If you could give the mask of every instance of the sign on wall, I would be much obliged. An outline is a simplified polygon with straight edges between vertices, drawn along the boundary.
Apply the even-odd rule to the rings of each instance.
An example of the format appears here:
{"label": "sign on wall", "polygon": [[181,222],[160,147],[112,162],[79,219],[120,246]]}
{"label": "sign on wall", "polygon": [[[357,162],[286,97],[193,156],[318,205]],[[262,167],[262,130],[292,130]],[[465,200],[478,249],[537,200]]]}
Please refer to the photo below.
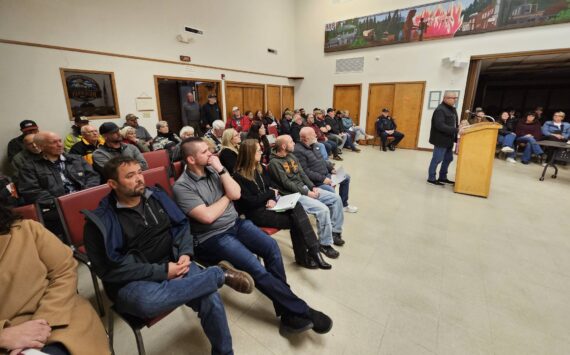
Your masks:
{"label": "sign on wall", "polygon": [[445,0],[438,2],[382,13],[326,24],[325,29],[325,52],[341,51],[394,44],[432,40],[502,30],[554,24],[570,22],[570,1],[564,0]]}

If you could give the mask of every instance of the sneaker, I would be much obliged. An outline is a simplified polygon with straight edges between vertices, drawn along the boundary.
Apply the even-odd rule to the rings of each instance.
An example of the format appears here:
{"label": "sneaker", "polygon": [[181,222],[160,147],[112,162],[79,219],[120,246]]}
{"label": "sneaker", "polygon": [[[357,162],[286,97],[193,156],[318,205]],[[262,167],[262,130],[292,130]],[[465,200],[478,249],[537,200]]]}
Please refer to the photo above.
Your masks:
{"label": "sneaker", "polygon": [[517,163],[517,162],[514,158],[510,157],[509,156],[506,160],[506,162],[511,163]]}
{"label": "sneaker", "polygon": [[281,316],[280,332],[293,333],[300,333],[308,330],[313,328],[314,326],[313,322],[307,317],[303,317],[298,315],[290,314],[285,314]]}
{"label": "sneaker", "polygon": [[427,182],[431,184],[440,186],[444,186],[444,184],[436,180],[427,180]]}
{"label": "sneaker", "polygon": [[447,179],[439,179],[437,180],[441,183],[453,184],[451,185],[455,184],[455,182],[450,180],[446,178]]}
{"label": "sneaker", "polygon": [[388,145],[388,149],[391,151],[395,151],[396,149],[396,148],[393,144],[389,144],[391,145]]}
{"label": "sneaker", "polygon": [[308,318],[312,321],[313,325],[312,330],[319,334],[324,334],[329,332],[332,328],[333,322],[331,318],[322,312],[313,309],[309,307]]}
{"label": "sneaker", "polygon": [[339,257],[340,253],[333,248],[332,246],[328,245],[320,245],[320,252],[326,256],[327,257],[333,259],[335,259]]}
{"label": "sneaker", "polygon": [[224,273],[224,284],[230,287],[236,291],[242,293],[248,294],[252,293],[255,286],[253,278],[246,272],[235,269],[232,264],[227,261],[223,260],[217,265],[222,269]]}
{"label": "sneaker", "polygon": [[501,148],[501,152],[506,153],[510,153],[514,152],[514,149],[510,147],[506,146],[504,146]]}
{"label": "sneaker", "polygon": [[371,140],[369,139],[374,139],[374,136],[372,135],[368,135],[367,134],[366,139]]}
{"label": "sneaker", "polygon": [[342,239],[342,235],[339,233],[337,233],[333,232],[333,244],[337,246],[342,246],[345,244],[345,240]]}
{"label": "sneaker", "polygon": [[343,161],[343,158],[338,155],[334,155],[336,156],[333,156],[333,160],[342,161]]}
{"label": "sneaker", "polygon": [[343,210],[345,212],[351,213],[355,213],[358,212],[358,208],[357,207],[348,205],[349,206],[344,207]]}
{"label": "sneaker", "polygon": [[357,152],[358,153],[362,151],[360,149],[355,147],[356,148],[352,149],[353,152]]}

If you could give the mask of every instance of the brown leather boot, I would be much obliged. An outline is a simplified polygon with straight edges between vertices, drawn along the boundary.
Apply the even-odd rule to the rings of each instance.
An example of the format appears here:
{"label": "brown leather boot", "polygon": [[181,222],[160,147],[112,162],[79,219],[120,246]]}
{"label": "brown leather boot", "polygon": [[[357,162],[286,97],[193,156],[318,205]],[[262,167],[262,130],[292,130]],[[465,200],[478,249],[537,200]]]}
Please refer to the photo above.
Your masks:
{"label": "brown leather boot", "polygon": [[253,290],[255,286],[253,278],[246,272],[235,269],[232,264],[224,260],[217,265],[224,271],[224,283],[236,291],[241,293],[250,294]]}

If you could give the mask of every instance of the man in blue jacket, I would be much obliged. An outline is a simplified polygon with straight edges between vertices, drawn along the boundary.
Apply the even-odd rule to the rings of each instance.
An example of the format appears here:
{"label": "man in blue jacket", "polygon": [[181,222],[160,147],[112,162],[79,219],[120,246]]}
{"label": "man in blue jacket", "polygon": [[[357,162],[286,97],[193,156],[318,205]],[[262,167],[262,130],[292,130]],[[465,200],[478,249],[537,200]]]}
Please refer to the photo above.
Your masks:
{"label": "man in blue jacket", "polygon": [[104,175],[113,191],[101,201],[99,207],[93,212],[85,211],[87,219],[84,232],[85,247],[96,274],[102,279],[107,295],[113,300],[118,311],[143,319],[150,319],[185,304],[198,312],[202,326],[212,345],[212,354],[232,354],[232,343],[223,304],[217,290],[225,284],[240,292],[251,293],[254,286],[253,279],[246,273],[233,269],[229,263],[221,262],[219,266],[201,269],[193,262],[193,239],[186,216],[162,190],[155,188],[146,188],[138,160],[128,157],[114,157],[105,164]]}
{"label": "man in blue jacket", "polygon": [[[565,117],[565,112],[559,111],[554,113],[552,120],[545,122],[541,129],[544,139],[553,141],[562,142],[567,142],[570,138],[570,123],[564,122],[563,121]],[[552,148],[547,148],[546,151],[547,157],[546,161],[549,162],[550,161],[555,150]]]}
{"label": "man in blue jacket", "polygon": [[[381,140],[382,145],[381,150],[386,151],[388,146],[389,151],[394,151],[399,142],[404,138],[404,134],[396,130],[397,126],[393,118],[389,115],[390,111],[385,107],[378,118],[376,123],[376,127],[377,133]],[[388,137],[394,137],[393,141],[388,145],[387,145]]]}

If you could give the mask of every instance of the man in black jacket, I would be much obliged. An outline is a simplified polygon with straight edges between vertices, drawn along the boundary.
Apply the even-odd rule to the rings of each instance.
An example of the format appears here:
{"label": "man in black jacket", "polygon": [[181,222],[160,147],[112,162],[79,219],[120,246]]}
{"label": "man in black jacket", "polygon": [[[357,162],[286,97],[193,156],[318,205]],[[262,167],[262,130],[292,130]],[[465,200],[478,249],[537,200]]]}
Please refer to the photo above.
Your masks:
{"label": "man in black jacket", "polygon": [[201,269],[191,261],[194,254],[193,239],[186,216],[164,192],[157,188],[146,188],[140,164],[137,160],[129,157],[115,157],[107,162],[103,171],[109,185],[113,191],[101,201],[98,208],[92,212],[86,212],[87,222],[84,229],[86,251],[95,271],[104,283],[106,292],[114,302],[118,311],[143,319],[150,319],[184,304],[198,312],[202,326],[211,343],[213,354],[232,354],[231,337],[222,301],[217,291],[224,283],[242,293],[251,293],[254,287],[252,278],[246,273],[234,269],[226,261],[217,266]]}
{"label": "man in black jacket", "polygon": [[377,133],[381,140],[382,145],[381,149],[387,152],[387,143],[388,137],[393,137],[394,139],[388,146],[391,151],[394,151],[398,143],[404,138],[404,134],[396,130],[397,126],[393,118],[389,115],[390,111],[386,108],[383,108],[381,114],[378,118],[376,123],[376,127]]}
{"label": "man in black jacket", "polygon": [[201,122],[204,132],[210,130],[213,126],[213,122],[217,120],[222,120],[221,112],[219,106],[217,102],[217,98],[216,94],[209,94],[207,102],[203,105],[200,111],[201,115]]}
{"label": "man in black jacket", "polygon": [[[457,136],[459,132],[458,123],[458,116],[455,107],[458,98],[455,92],[445,91],[443,102],[437,107],[432,116],[431,128],[429,142],[434,145],[433,155],[429,166],[427,183],[443,186],[444,183],[453,184],[455,183],[447,178],[448,168],[449,164],[453,161],[453,153],[452,149],[454,144],[457,140]],[[442,163],[439,174],[439,178],[436,180],[436,174],[437,166]]]}
{"label": "man in black jacket", "polygon": [[7,149],[9,162],[11,162],[15,155],[24,149],[24,145],[23,140],[24,136],[28,134],[33,134],[37,133],[39,129],[37,125],[34,121],[30,120],[24,120],[20,122],[20,131],[23,133],[17,137],[13,138],[9,143]]}
{"label": "man in black jacket", "polygon": [[339,149],[344,147],[350,149],[355,152],[360,152],[360,149],[355,147],[352,141],[352,137],[346,132],[342,123],[342,119],[336,115],[335,117],[335,111],[332,107],[327,110],[327,116],[325,117],[325,121],[328,126],[330,126],[329,134],[333,134],[338,136],[342,140],[340,146],[339,144]]}
{"label": "man in black jacket", "polygon": [[[299,161],[305,173],[316,186],[322,189],[335,193],[331,176],[336,173],[332,163],[325,161],[318,149],[316,134],[313,129],[309,127],[304,127],[300,133],[300,142],[296,144],[293,152]],[[343,206],[343,211],[351,213],[357,213],[358,207],[348,205],[348,200],[350,180],[350,176],[346,173],[346,179],[339,184],[339,194],[341,198]]]}

